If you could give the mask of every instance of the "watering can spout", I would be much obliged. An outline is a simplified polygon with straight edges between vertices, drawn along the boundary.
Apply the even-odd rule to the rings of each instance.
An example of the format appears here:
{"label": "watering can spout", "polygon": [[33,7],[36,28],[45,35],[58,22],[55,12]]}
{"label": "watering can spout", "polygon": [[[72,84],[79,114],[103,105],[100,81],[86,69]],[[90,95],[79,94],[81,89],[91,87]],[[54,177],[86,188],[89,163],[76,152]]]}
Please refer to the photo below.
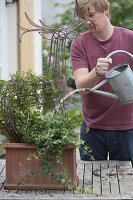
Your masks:
{"label": "watering can spout", "polygon": [[92,93],[98,94],[104,96],[115,99],[119,99],[117,95],[112,93],[106,92],[100,90],[96,90],[107,82],[109,81],[105,79],[106,80],[104,80],[97,85],[92,88],[86,88],[86,91],[88,91]]}
{"label": "watering can spout", "polygon": [[96,90],[92,88],[93,89],[87,88],[86,87],[86,91],[88,91],[92,93],[93,93],[104,96],[114,99],[117,99],[118,101],[119,97],[115,94],[111,93],[102,91],[100,90]]}

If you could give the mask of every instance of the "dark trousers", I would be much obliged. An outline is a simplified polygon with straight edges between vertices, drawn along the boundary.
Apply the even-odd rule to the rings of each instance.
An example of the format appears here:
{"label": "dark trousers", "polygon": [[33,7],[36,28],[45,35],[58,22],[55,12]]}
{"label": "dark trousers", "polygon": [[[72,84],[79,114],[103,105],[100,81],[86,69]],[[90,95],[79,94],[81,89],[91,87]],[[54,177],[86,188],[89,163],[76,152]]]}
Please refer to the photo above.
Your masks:
{"label": "dark trousers", "polygon": [[92,150],[91,155],[85,155],[83,150],[83,146],[82,144],[80,150],[80,154],[81,160],[83,160],[87,161],[91,160],[91,156],[92,156],[95,160],[107,160],[108,157],[110,161],[111,160],[133,160],[133,129],[125,130],[119,130],[115,131],[103,130],[95,129],[91,128],[87,130],[87,127],[85,122],[83,121],[81,126],[80,137],[84,142],[84,145],[86,145]]}

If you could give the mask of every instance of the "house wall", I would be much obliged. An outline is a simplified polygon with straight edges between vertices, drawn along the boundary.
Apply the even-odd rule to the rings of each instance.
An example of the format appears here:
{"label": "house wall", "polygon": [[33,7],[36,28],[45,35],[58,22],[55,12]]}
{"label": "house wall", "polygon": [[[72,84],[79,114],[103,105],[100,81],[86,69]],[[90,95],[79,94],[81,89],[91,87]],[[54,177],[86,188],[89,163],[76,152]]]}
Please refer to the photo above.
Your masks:
{"label": "house wall", "polygon": [[[22,38],[21,44],[20,42],[19,45],[19,65],[20,71],[25,71],[29,68],[32,68],[34,70],[34,37],[34,33],[26,33]],[[27,1],[29,0],[19,0],[19,24],[24,27],[28,28],[32,28],[30,24],[27,21],[24,13],[26,12],[32,20],[33,18],[33,0]],[[19,31],[19,38],[21,33],[22,35],[22,31]]]}
{"label": "house wall", "polygon": [[7,10],[7,35],[8,45],[7,43],[8,48],[7,53],[8,51],[8,58],[7,56],[8,64],[8,70],[7,75],[9,76],[11,74],[15,73],[18,69],[18,42],[17,19],[17,6],[15,3],[14,5],[6,6]]}
{"label": "house wall", "polygon": [[25,34],[21,43],[19,43],[20,32],[17,26],[17,22],[18,23],[23,26],[29,28],[33,28],[27,21],[24,14],[26,11],[27,13],[33,21],[39,22],[40,21],[38,20],[42,18],[41,11],[41,0],[19,0],[7,5],[5,4],[5,0],[0,0],[0,79],[9,79],[11,74],[15,73],[17,71],[27,71],[28,68],[32,69],[35,73],[40,74],[42,73],[42,40],[41,36],[37,33],[31,33]]}
{"label": "house wall", "polygon": [[[31,69],[38,74],[41,74],[42,72],[42,55],[41,50],[42,52],[42,47],[41,42],[42,44],[42,39],[40,35],[36,32],[31,32],[26,34],[22,37],[22,41],[23,42],[19,43],[19,51],[20,71],[26,71],[30,68]],[[41,18],[41,0],[19,0],[19,24],[24,27],[30,29],[35,28],[29,24],[25,16],[25,11],[31,19],[35,22],[38,23],[40,18]],[[22,32],[20,30],[19,35],[19,37]]]}
{"label": "house wall", "polygon": [[17,70],[18,66],[18,49],[17,42],[18,44],[17,37],[17,24],[16,26],[17,18],[17,8],[16,4],[10,4],[6,6],[5,1],[0,0],[0,79],[8,79],[10,74],[14,73]]}

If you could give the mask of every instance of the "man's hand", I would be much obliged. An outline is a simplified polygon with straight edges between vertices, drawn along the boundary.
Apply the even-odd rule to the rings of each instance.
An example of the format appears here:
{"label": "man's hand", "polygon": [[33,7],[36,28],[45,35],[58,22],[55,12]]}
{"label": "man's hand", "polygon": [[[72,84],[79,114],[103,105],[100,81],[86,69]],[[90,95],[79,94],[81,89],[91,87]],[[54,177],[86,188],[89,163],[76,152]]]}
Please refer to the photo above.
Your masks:
{"label": "man's hand", "polygon": [[112,64],[112,59],[111,58],[107,59],[109,58],[100,58],[97,60],[97,64],[95,68],[95,71],[97,75],[101,76],[106,74],[108,70],[110,64]]}

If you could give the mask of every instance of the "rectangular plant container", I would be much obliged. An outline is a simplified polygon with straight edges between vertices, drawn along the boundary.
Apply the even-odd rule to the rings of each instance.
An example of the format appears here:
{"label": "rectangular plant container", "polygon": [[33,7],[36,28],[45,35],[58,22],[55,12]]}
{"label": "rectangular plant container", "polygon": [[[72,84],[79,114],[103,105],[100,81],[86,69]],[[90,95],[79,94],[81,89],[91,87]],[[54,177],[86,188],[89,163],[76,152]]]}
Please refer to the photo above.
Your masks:
{"label": "rectangular plant container", "polygon": [[[27,144],[21,143],[5,143],[4,147],[6,151],[6,176],[5,189],[64,189],[64,186],[58,183],[51,178],[53,177],[48,177],[42,174],[41,171],[41,162],[39,159],[35,159],[29,160],[27,159],[29,155],[29,154],[34,153],[36,152],[36,148]],[[74,146],[70,146],[66,148],[65,148],[62,155],[63,161],[63,165],[68,168],[67,169],[67,176],[71,179],[72,183],[72,185],[76,185],[77,184],[76,165],[76,150]],[[58,172],[63,171],[62,166],[58,165],[53,162],[53,166],[56,172]]]}

